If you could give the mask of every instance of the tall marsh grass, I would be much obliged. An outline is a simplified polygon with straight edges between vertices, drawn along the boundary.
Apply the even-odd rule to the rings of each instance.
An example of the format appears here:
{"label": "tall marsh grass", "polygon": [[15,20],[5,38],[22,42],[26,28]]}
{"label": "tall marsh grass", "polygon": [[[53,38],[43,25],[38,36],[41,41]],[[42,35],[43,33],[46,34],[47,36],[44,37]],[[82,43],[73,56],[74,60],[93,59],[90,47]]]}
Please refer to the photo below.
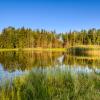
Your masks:
{"label": "tall marsh grass", "polygon": [[98,74],[91,73],[85,74],[87,73],[83,74],[84,73],[73,74],[69,72],[63,72],[58,71],[56,75],[48,74],[48,75],[42,71],[39,71],[35,72],[33,71],[27,76],[15,78],[11,84],[11,82],[7,82],[6,85],[0,86],[0,100],[100,100],[100,75]]}
{"label": "tall marsh grass", "polygon": [[89,45],[84,45],[82,46],[74,46],[67,49],[67,52],[74,55],[87,56],[99,56],[100,54],[100,46],[93,45],[95,46],[91,45],[93,46]]}

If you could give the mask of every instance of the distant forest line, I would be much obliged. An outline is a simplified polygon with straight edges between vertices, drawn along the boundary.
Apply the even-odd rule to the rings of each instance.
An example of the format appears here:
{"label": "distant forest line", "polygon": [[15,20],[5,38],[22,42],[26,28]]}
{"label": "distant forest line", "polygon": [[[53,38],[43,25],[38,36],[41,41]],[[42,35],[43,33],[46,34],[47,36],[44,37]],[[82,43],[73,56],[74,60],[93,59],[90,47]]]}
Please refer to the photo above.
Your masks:
{"label": "distant forest line", "polygon": [[100,45],[100,29],[98,29],[98,30],[94,28],[89,30],[73,31],[62,33],[57,34],[55,31],[47,31],[43,29],[40,30],[36,29],[38,30],[33,30],[28,28],[24,28],[24,27],[16,29],[17,28],[12,27],[8,27],[4,29],[3,29],[0,35],[0,48],[39,48],[37,47],[46,48],[65,48],[69,46],[82,45]]}

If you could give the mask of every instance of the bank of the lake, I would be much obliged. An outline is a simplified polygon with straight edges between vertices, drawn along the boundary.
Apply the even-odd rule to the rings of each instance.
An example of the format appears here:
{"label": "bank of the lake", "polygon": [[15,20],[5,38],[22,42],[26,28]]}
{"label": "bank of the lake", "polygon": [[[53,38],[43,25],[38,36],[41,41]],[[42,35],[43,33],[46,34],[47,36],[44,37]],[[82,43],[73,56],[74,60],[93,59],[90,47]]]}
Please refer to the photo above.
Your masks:
{"label": "bank of the lake", "polygon": [[9,48],[10,49],[6,48],[2,48],[4,49],[0,49],[0,51],[33,51],[31,50],[36,51],[66,51],[66,48],[13,48],[15,49]]}
{"label": "bank of the lake", "polygon": [[67,52],[70,53],[72,53],[78,55],[82,55],[80,54],[87,55],[96,56],[100,55],[100,46],[96,45],[78,45],[74,46],[71,46],[67,48]]}
{"label": "bank of the lake", "polygon": [[0,51],[12,51],[25,50],[41,50],[45,51],[49,50],[54,51],[64,51],[69,49],[73,49],[74,51],[74,49],[87,50],[100,50],[100,46],[98,45],[75,45],[73,46],[68,46],[65,48],[43,48],[39,47],[35,48],[0,48]]}

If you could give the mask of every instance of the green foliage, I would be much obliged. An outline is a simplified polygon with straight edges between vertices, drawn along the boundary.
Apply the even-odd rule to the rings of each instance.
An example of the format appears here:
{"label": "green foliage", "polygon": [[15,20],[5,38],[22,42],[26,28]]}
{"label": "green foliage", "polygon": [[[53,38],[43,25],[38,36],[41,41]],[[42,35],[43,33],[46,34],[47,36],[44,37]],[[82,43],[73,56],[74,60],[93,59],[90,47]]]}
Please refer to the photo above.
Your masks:
{"label": "green foliage", "polygon": [[79,32],[75,31],[66,33],[67,34],[62,34],[62,37],[64,42],[64,46],[69,46],[82,45],[100,45],[100,30],[92,29],[91,29],[87,31],[85,30],[83,30]]}
{"label": "green foliage", "polygon": [[0,98],[3,98],[3,100],[38,100],[99,100],[100,96],[100,76],[96,74],[90,73],[92,74],[73,74],[69,72],[66,72],[66,71],[62,73],[60,70],[57,71],[55,76],[54,76],[51,74],[48,75],[41,70],[42,71],[38,70],[35,72],[31,72],[28,76],[15,79],[15,81],[14,79],[11,87],[10,83],[9,83],[2,87],[0,87]]}
{"label": "green foliage", "polygon": [[60,34],[56,34],[56,32],[54,31],[49,32],[45,30],[41,29],[43,30],[37,30],[25,29],[24,27],[17,29],[16,29],[12,27],[7,27],[9,28],[5,28],[2,32],[0,36],[0,48],[36,48],[40,47],[45,48],[58,48],[71,46],[78,45],[100,45],[100,30],[93,29],[87,30],[89,31],[83,30],[79,32],[77,31],[72,31],[65,33]]}
{"label": "green foliage", "polygon": [[24,27],[20,29],[16,29],[12,27],[7,27],[9,28],[5,28],[2,32],[0,36],[0,48],[35,48],[39,47],[46,48],[57,48],[62,47],[62,43],[58,38],[58,36],[54,33],[56,32],[48,32],[44,30],[39,30],[33,31],[30,29],[25,29]]}

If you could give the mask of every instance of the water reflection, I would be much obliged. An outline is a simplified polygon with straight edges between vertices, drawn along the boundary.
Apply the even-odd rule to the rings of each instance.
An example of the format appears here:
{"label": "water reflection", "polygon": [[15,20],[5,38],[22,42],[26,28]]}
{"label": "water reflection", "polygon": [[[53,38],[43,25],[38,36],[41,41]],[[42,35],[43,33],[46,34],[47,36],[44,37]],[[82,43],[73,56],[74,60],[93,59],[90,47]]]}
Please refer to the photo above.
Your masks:
{"label": "water reflection", "polygon": [[62,53],[52,52],[1,52],[0,55],[0,63],[1,63],[3,68],[5,69],[3,70],[6,70],[10,72],[12,72],[16,70],[22,70],[22,71],[26,70],[30,70],[34,67],[50,67],[54,66],[59,63],[58,60],[58,58],[62,56]]}
{"label": "water reflection", "polygon": [[93,72],[96,73],[100,73],[100,58],[98,57],[91,57],[70,55],[65,52],[42,52],[44,51],[38,52],[31,51],[27,52],[23,51],[19,52],[14,52],[15,51],[11,52],[0,52],[0,80],[4,79],[4,77],[7,78],[13,78],[13,77],[27,73],[32,70],[38,69],[39,71],[39,68],[49,73],[49,71],[53,73],[55,73],[57,68],[61,68],[59,69],[63,71],[68,71],[78,73],[89,73]]}
{"label": "water reflection", "polygon": [[5,82],[7,80],[11,80],[17,76],[23,75],[29,73],[25,70],[23,73],[21,70],[17,70],[13,72],[8,72],[8,71],[3,69],[2,65],[0,65],[0,82]]}

